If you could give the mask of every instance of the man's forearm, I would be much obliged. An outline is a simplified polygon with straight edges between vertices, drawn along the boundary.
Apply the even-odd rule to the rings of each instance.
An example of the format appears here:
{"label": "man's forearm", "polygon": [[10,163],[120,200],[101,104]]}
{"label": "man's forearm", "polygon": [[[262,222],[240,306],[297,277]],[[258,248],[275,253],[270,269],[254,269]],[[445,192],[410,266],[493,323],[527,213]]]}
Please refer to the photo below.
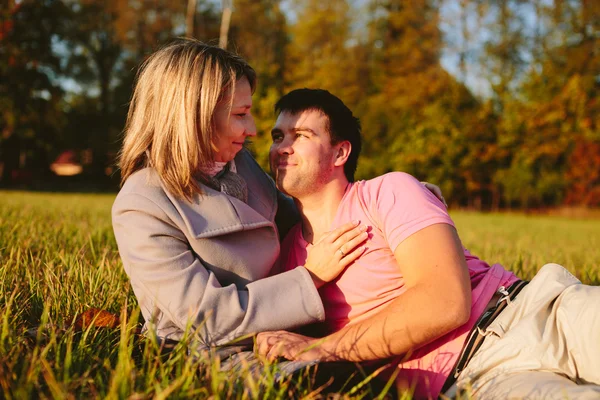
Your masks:
{"label": "man's forearm", "polygon": [[453,298],[426,288],[414,288],[408,290],[390,303],[387,307],[375,315],[361,322],[347,326],[339,331],[324,338],[320,346],[326,359],[333,360],[363,361],[386,358],[411,352],[462,325],[469,319],[469,313],[466,309],[470,308],[470,300],[460,296]]}
{"label": "man's forearm", "polygon": [[[259,352],[272,358],[280,356],[290,359],[303,359],[363,361],[393,357],[411,352],[466,323],[470,317],[471,303],[471,287],[469,273],[458,236],[454,228],[445,224],[436,224],[421,230],[403,241],[393,252],[403,275],[405,292],[380,309],[378,313],[363,321],[352,324],[322,339],[315,339],[283,331],[259,334]],[[437,243],[431,248],[430,243]]]}

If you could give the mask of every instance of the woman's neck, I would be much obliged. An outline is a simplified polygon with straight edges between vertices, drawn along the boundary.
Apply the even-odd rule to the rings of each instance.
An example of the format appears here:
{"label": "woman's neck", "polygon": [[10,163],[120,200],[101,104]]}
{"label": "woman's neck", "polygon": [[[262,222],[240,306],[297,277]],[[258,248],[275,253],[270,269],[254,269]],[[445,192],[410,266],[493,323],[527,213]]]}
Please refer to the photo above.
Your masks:
{"label": "woman's neck", "polygon": [[221,162],[215,161],[213,165],[209,167],[205,168],[202,169],[202,173],[210,177],[214,177],[220,172],[224,169],[227,164],[227,162]]}

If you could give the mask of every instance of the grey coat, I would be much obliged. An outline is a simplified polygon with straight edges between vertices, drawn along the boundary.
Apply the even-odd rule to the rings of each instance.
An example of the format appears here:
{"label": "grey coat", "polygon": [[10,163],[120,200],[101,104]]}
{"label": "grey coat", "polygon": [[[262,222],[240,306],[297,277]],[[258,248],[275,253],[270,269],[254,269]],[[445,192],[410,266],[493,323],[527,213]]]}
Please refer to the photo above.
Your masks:
{"label": "grey coat", "polygon": [[279,256],[279,235],[274,221],[277,209],[277,193],[273,182],[260,168],[248,151],[242,150],[235,159],[238,172],[246,181],[248,188],[248,204],[203,185],[203,194],[195,196],[193,203],[177,198],[166,191],[152,167],[137,172],[128,179],[116,198],[112,211],[113,227],[123,264],[146,322],[144,329],[154,331],[159,337],[179,340],[187,328],[193,330],[204,345],[221,345],[241,336],[268,330],[287,329],[324,320],[324,311],[320,298],[307,270],[301,267],[275,276],[268,276]]}

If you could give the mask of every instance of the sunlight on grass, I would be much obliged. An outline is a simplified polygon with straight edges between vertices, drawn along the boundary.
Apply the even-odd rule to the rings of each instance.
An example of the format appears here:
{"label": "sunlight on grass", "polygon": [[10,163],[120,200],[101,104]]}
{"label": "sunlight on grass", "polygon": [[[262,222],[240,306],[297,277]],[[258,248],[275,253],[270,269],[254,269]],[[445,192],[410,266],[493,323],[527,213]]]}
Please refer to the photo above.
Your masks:
{"label": "sunlight on grass", "polygon": [[[39,397],[64,398],[104,397],[113,398],[270,398],[322,398],[324,388],[315,386],[309,372],[277,383],[277,366],[267,366],[258,377],[247,370],[234,374],[219,370],[219,364],[207,356],[193,356],[193,352],[180,343],[170,354],[164,354],[154,341],[139,336],[139,310],[120,261],[111,226],[110,211],[114,195],[55,194],[19,192],[0,192],[0,386],[4,399]],[[490,262],[499,262],[528,279],[545,263],[556,262],[564,265],[587,283],[600,283],[600,223],[595,221],[499,214],[487,215],[458,212],[452,213],[465,247]],[[75,317],[93,307],[121,315],[120,327],[115,329],[88,328],[76,330]],[[377,396],[358,384],[344,391],[348,398],[371,398]],[[411,398],[405,392],[400,398]]]}
{"label": "sunlight on grass", "polygon": [[464,246],[474,254],[490,263],[499,263],[512,270],[522,278],[529,279],[546,263],[554,262],[562,265],[587,284],[600,284],[600,219],[570,219],[562,217],[532,216],[505,214],[482,214],[462,212],[451,212]]}

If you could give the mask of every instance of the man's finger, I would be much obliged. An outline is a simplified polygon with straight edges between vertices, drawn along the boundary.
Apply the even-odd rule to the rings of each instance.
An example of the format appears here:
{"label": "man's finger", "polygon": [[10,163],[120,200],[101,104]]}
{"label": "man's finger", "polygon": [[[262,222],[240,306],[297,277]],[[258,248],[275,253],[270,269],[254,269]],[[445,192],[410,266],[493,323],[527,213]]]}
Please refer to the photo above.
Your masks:
{"label": "man's finger", "polygon": [[265,332],[257,334],[256,345],[257,351],[259,355],[266,356],[271,348],[273,344],[277,342],[277,338],[270,332]]}
{"label": "man's finger", "polygon": [[260,355],[265,355],[265,350],[269,351],[267,350],[269,349],[265,349],[266,343],[264,334],[261,333],[257,335],[255,345],[255,352]]}
{"label": "man's finger", "polygon": [[272,362],[278,359],[277,358],[281,357],[285,357],[285,347],[283,343],[282,342],[278,342],[271,347],[266,355],[267,361],[268,359],[271,363]]}

